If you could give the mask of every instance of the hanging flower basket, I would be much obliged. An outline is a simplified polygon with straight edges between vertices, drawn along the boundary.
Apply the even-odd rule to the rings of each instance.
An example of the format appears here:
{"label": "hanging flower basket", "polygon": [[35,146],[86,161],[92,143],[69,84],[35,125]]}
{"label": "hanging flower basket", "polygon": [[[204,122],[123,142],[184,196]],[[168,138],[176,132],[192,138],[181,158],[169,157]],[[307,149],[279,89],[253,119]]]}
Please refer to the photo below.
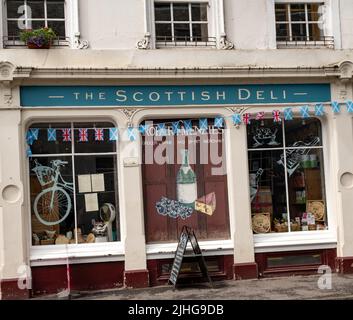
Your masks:
{"label": "hanging flower basket", "polygon": [[42,28],[33,30],[31,29],[22,31],[20,34],[20,39],[26,43],[28,48],[33,49],[49,49],[54,39],[57,37],[54,31],[50,28]]}

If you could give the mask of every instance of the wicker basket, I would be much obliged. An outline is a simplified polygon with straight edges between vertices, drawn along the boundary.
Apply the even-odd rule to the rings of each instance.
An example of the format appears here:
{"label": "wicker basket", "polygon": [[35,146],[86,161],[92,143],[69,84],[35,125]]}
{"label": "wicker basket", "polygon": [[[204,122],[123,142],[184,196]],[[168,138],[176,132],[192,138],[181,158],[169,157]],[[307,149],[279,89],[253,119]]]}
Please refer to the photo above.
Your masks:
{"label": "wicker basket", "polygon": [[291,231],[300,231],[301,229],[301,228],[300,224],[296,223],[291,223]]}
{"label": "wicker basket", "polygon": [[288,232],[288,225],[287,225],[283,223],[276,223],[274,226],[275,231],[278,232]]}

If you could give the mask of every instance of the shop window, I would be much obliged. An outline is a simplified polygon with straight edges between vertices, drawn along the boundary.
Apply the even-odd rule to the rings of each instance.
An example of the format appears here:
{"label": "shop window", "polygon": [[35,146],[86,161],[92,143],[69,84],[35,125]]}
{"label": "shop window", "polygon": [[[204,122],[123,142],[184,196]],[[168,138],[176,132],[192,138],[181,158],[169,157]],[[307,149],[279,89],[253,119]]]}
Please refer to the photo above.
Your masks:
{"label": "shop window", "polygon": [[323,3],[294,3],[276,3],[275,6],[276,28],[276,37],[279,45],[291,46],[293,44],[302,46],[309,45],[313,45],[318,46],[322,45],[327,46],[333,46],[333,37],[327,36],[324,33],[324,22],[322,18],[324,5]]}
{"label": "shop window", "polygon": [[208,14],[208,2],[156,2],[154,4],[154,15],[155,33],[157,46],[216,46],[215,38],[209,37]]}
{"label": "shop window", "polygon": [[82,244],[104,242],[120,241],[119,209],[117,179],[116,128],[110,123],[102,122],[98,123],[35,123],[27,131],[33,133],[34,138],[30,143],[29,172],[31,211],[32,245]]}
{"label": "shop window", "polygon": [[19,35],[23,29],[36,29],[45,27],[53,29],[57,35],[57,39],[54,40],[54,45],[67,45],[66,36],[66,29],[65,22],[66,18],[65,11],[65,0],[6,0],[4,13],[6,22],[4,26],[5,31],[4,34],[4,46],[18,45],[22,45]]}
{"label": "shop window", "polygon": [[[185,224],[194,229],[198,240],[207,240],[230,239],[230,234],[227,189],[227,179],[225,167],[224,138],[223,129],[216,128],[198,131],[199,120],[192,120],[192,130],[188,133],[181,127],[177,134],[169,134],[172,130],[172,124],[178,124],[178,120],[166,120],[168,122],[156,121],[149,122],[155,124],[164,123],[168,134],[163,136],[144,134],[143,139],[143,178],[144,192],[145,226],[146,239],[148,243],[173,242],[177,241],[182,228]],[[213,123],[215,119],[208,119],[209,124]]]}
{"label": "shop window", "polygon": [[304,120],[298,119],[275,124],[271,118],[261,121],[253,121],[248,128],[248,148],[251,210],[254,233],[286,232],[321,230],[327,229],[327,215],[324,178],[324,165],[322,141],[321,124],[318,119],[312,118]]}

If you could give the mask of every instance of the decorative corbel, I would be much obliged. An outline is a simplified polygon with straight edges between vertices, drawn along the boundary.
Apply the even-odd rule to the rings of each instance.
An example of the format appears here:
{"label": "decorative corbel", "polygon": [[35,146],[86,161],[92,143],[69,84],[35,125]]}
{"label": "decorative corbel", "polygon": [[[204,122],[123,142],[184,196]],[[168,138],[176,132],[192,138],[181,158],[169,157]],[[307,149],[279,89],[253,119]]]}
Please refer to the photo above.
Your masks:
{"label": "decorative corbel", "polygon": [[340,63],[339,62],[338,68],[339,66],[340,75],[339,73],[339,78],[342,82],[346,82],[352,79],[353,73],[353,62],[351,61],[344,61]]}
{"label": "decorative corbel", "polygon": [[2,105],[9,107],[12,103],[13,99],[12,94],[11,83],[13,80],[14,76],[15,66],[11,63],[7,61],[2,61],[4,62],[0,62],[0,81],[2,89]]}
{"label": "decorative corbel", "polygon": [[148,32],[146,32],[143,39],[137,42],[137,49],[149,49],[150,47],[151,34]]}
{"label": "decorative corbel", "polygon": [[231,50],[235,48],[235,46],[231,41],[227,40],[226,34],[224,33],[223,32],[220,36],[220,38],[219,45],[220,49],[225,50]]}
{"label": "decorative corbel", "polygon": [[120,110],[118,111],[120,111],[124,114],[127,120],[127,126],[131,126],[133,122],[133,118],[136,113],[142,109],[139,108],[124,108]]}
{"label": "decorative corbel", "polygon": [[89,46],[89,44],[88,40],[82,40],[80,37],[80,32],[76,32],[74,36],[74,47],[77,49],[87,49]]}

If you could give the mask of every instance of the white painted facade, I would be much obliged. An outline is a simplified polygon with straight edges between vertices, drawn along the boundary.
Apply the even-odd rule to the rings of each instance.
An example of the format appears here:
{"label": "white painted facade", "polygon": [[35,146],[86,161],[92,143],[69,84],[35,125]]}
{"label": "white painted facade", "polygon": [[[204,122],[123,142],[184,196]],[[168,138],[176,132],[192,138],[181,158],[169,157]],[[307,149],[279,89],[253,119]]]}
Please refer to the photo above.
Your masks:
{"label": "white painted facade", "polygon": [[[332,99],[343,103],[347,100],[353,100],[353,2],[349,0],[305,1],[310,2],[324,2],[326,7],[325,24],[326,34],[334,36],[335,48],[302,48],[276,49],[274,2],[300,2],[293,0],[201,0],[209,3],[210,35],[217,38],[217,48],[156,48],[153,20],[153,0],[67,0],[66,11],[67,35],[70,39],[70,46],[41,50],[31,50],[23,48],[3,48],[0,52],[0,280],[18,279],[18,267],[24,264],[33,266],[65,264],[67,255],[76,263],[125,260],[125,270],[145,270],[147,259],[173,257],[176,244],[146,245],[144,230],[144,215],[142,191],[141,167],[124,167],[124,160],[132,156],[124,154],[124,145],[119,143],[119,189],[122,242],[116,243],[44,248],[31,246],[28,170],[26,156],[25,133],[30,123],[40,120],[108,119],[125,128],[128,122],[136,126],[145,118],[173,118],[191,116],[231,115],[231,111],[225,107],[209,106],[202,108],[192,106],[172,107],[135,108],[137,112],[132,115],[121,107],[59,108],[22,108],[20,104],[20,85],[74,85],[227,84],[330,83]],[[329,248],[337,248],[337,257],[353,257],[353,142],[353,117],[343,108],[339,115],[328,114],[323,121],[325,172],[329,230],[286,234],[267,234],[253,236],[251,228],[251,213],[248,188],[249,182],[247,159],[246,127],[242,126],[237,130],[230,122],[226,138],[228,181],[228,196],[230,219],[231,239],[226,241],[206,241],[200,243],[208,255],[234,254],[235,263],[254,263],[254,253]],[[141,143],[139,139],[129,144],[135,147],[136,157],[140,157]],[[227,51],[223,40],[229,41],[235,47]],[[260,105],[249,106],[252,113],[261,110]],[[282,104],[280,110],[288,105]]]}

